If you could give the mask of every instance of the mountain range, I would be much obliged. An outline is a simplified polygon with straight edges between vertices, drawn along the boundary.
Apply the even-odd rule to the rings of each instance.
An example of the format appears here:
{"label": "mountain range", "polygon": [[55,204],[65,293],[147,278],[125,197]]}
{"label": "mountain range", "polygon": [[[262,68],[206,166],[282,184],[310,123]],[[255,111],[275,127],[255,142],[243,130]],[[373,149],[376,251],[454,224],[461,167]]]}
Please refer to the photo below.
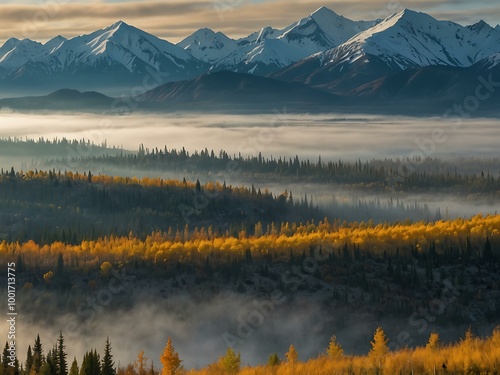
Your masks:
{"label": "mountain range", "polygon": [[[466,27],[450,21],[437,20],[427,14],[406,9],[382,20],[354,21],[346,18],[323,6],[314,12],[282,29],[266,27],[240,39],[233,39],[219,32],[204,28],[174,44],[120,21],[103,29],[69,39],[57,36],[43,44],[32,40],[11,38],[0,47],[0,93],[3,97],[19,93],[40,94],[62,89],[95,90],[111,95],[126,95],[158,102],[157,97],[174,101],[213,99],[233,101],[232,95],[256,103],[256,95],[264,96],[266,90],[282,98],[308,103],[316,99],[323,104],[327,95],[337,104],[340,96],[364,100],[431,99],[435,102],[447,103],[470,95],[479,76],[487,77],[498,71],[500,63],[500,26],[492,27],[483,21]],[[221,78],[232,81],[221,86]],[[286,92],[285,87],[296,91],[293,95]],[[223,74],[208,77],[219,71]],[[273,91],[268,85],[276,85]]]}

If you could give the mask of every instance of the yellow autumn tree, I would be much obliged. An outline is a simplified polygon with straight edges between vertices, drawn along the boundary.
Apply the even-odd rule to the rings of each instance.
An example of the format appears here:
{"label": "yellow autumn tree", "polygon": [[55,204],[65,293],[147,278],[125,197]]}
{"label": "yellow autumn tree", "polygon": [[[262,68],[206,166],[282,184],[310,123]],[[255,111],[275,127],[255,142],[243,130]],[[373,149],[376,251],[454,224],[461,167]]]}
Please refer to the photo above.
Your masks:
{"label": "yellow autumn tree", "polygon": [[376,330],[374,334],[374,338],[371,344],[371,349],[369,353],[369,357],[376,368],[378,373],[382,367],[385,358],[389,350],[388,347],[388,340],[385,335],[385,333],[379,325]]}
{"label": "yellow autumn tree", "polygon": [[334,360],[341,359],[343,356],[344,352],[342,348],[338,343],[336,339],[336,336],[332,336],[327,349],[327,354],[329,358]]}
{"label": "yellow autumn tree", "polygon": [[138,355],[137,358],[136,362],[134,364],[135,370],[136,368],[137,375],[146,375],[147,371],[147,362],[148,358],[145,355],[144,350],[141,350]]}
{"label": "yellow autumn tree", "polygon": [[439,346],[439,334],[435,332],[432,332],[430,335],[428,342],[426,345],[426,349],[430,350],[434,350],[438,348]]}
{"label": "yellow autumn tree", "polygon": [[284,355],[287,359],[287,363],[293,366],[294,365],[297,363],[298,359],[298,354],[294,346],[295,345],[290,345],[288,352]]}
{"label": "yellow autumn tree", "polygon": [[45,282],[47,285],[51,284],[54,277],[54,274],[51,270],[43,275],[43,278]]}
{"label": "yellow autumn tree", "polygon": [[165,347],[163,352],[160,357],[160,360],[163,366],[162,371],[162,375],[174,375],[179,374],[182,368],[181,364],[182,360],[180,360],[178,354],[173,347],[171,338],[169,336],[167,343],[166,347]]}

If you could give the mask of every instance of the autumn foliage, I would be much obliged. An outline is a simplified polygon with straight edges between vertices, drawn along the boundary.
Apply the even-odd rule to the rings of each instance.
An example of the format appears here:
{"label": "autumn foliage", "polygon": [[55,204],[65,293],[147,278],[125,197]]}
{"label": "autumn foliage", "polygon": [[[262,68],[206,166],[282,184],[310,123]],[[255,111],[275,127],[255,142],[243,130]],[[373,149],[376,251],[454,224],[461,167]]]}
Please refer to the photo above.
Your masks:
{"label": "autumn foliage", "polygon": [[[62,252],[66,265],[96,265],[105,273],[109,270],[109,265],[103,262],[115,263],[137,260],[148,261],[154,264],[163,264],[170,261],[203,263],[208,256],[212,256],[216,259],[245,259],[250,253],[253,260],[270,256],[279,257],[300,256],[314,249],[314,256],[324,256],[329,253],[337,254],[346,246],[354,246],[360,251],[376,256],[381,256],[386,252],[393,255],[396,248],[403,252],[414,251],[418,254],[426,251],[433,243],[441,253],[453,248],[467,251],[470,242],[482,245],[486,239],[497,247],[500,242],[500,215],[492,216],[477,215],[469,219],[444,220],[436,222],[425,222],[388,224],[358,223],[331,223],[326,219],[316,224],[312,222],[275,225],[271,224],[260,234],[249,235],[243,231],[237,237],[229,234],[216,235],[211,227],[190,229],[187,224],[183,231],[154,232],[144,239],[137,238],[131,233],[127,236],[107,236],[91,241],[83,241],[76,245],[59,242],[41,245],[31,240],[23,243],[2,241],[0,245],[0,258],[5,262],[12,258],[21,256],[25,267],[35,264],[39,267],[54,267],[57,262],[58,255]],[[473,257],[481,257],[481,253],[466,255]],[[47,275],[46,282],[51,278]]]}

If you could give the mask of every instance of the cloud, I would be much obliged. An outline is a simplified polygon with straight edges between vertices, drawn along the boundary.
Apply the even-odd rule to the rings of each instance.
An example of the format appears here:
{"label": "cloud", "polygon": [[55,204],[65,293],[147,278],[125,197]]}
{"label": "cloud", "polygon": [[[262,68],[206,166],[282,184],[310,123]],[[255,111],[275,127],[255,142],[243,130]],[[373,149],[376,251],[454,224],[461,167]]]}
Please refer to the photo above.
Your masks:
{"label": "cloud", "polygon": [[[209,27],[235,38],[247,35],[265,26],[284,27],[306,16],[321,6],[326,6],[338,13],[352,19],[368,19],[383,18],[405,8],[409,8],[429,12],[437,18],[448,18],[465,24],[484,19],[493,24],[500,18],[500,9],[491,0],[470,6],[462,0],[453,2],[455,8],[449,7],[450,1],[430,0],[420,2],[389,0],[367,0],[354,2],[346,0],[330,1],[304,0],[289,1],[277,0],[254,2],[247,0],[175,0],[166,2],[160,1],[116,1],[112,2],[94,1],[69,2],[68,0],[47,0],[38,4],[27,3],[0,3],[0,41],[14,36],[20,38],[27,37],[40,41],[45,41],[59,34],[69,37],[91,32],[121,20],[175,43],[201,27]],[[453,10],[458,6],[459,11]]]}

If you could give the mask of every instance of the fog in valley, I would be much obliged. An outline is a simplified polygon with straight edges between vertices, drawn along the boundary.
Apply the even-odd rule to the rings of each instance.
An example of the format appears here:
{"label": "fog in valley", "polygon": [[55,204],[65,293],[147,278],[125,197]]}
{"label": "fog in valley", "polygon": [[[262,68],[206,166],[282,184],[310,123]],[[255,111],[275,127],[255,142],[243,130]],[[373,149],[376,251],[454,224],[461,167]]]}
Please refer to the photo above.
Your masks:
{"label": "fog in valley", "polygon": [[[23,348],[32,343],[38,331],[46,348],[50,348],[56,341],[61,328],[68,351],[68,358],[75,356],[80,359],[88,348],[102,349],[108,335],[112,344],[116,363],[123,366],[134,361],[141,349],[158,367],[160,354],[166,343],[166,337],[171,336],[186,368],[197,368],[213,362],[224,353],[228,345],[242,353],[242,363],[256,364],[265,362],[269,355],[275,351],[282,358],[292,342],[297,349],[300,358],[304,360],[324,352],[331,336],[335,334],[347,354],[366,354],[370,348],[370,341],[378,324],[382,324],[389,338],[389,345],[393,350],[406,345],[423,345],[437,325],[421,316],[385,317],[371,313],[357,311],[364,296],[356,288],[352,289],[353,298],[350,304],[334,307],[333,300],[325,295],[301,295],[292,297],[281,294],[276,303],[269,305],[269,297],[247,296],[230,292],[214,296],[204,291],[170,295],[170,289],[163,298],[149,298],[145,296],[159,294],[158,288],[150,285],[144,290],[144,284],[128,286],[122,294],[115,295],[105,307],[96,302],[96,294],[88,298],[95,303],[84,303],[82,310],[85,314],[81,322],[74,317],[79,314],[65,314],[62,307],[47,309],[52,316],[49,320],[50,324],[40,324],[40,320],[25,311],[18,327],[20,334],[19,344]],[[467,323],[457,327],[438,327],[442,341],[458,341],[467,328]],[[478,335],[486,335],[491,332],[493,324],[473,326]],[[134,294],[134,304],[131,308],[121,309],[125,299],[132,300]],[[475,324],[472,316],[469,324]]]}
{"label": "fog in valley", "polygon": [[[377,159],[438,158],[450,161],[451,169],[468,165],[458,172],[473,174],[488,171],[495,179],[500,172],[498,145],[500,141],[499,121],[494,119],[462,119],[387,117],[360,115],[303,115],[289,114],[283,109],[275,113],[258,115],[232,115],[175,113],[155,114],[134,114],[127,116],[101,116],[89,114],[70,115],[62,114],[23,114],[4,112],[0,114],[0,137],[60,139],[85,139],[99,145],[106,143],[108,147],[116,147],[121,150],[97,150],[91,147],[68,147],[61,153],[47,157],[10,155],[0,152],[0,165],[4,168],[42,169],[48,165],[42,161],[51,160],[49,166],[58,169],[80,171],[78,158],[127,150],[136,151],[141,143],[146,148],[185,149],[191,153],[205,149],[214,150],[216,154],[222,149],[233,155],[257,155],[292,158],[298,155],[301,160],[308,159],[315,163],[321,155],[322,161],[340,161],[351,162]],[[499,200],[493,197],[489,198],[443,196],[437,193],[402,194],[390,191],[376,192],[313,184],[292,182],[288,184],[264,180],[243,178],[237,175],[224,173],[172,171],[131,170],[99,165],[92,169],[93,173],[142,177],[148,176],[205,181],[211,180],[236,185],[254,186],[279,194],[286,190],[292,191],[296,200],[307,196],[334,217],[344,220],[403,220],[409,218],[416,220],[432,220],[442,217],[470,216],[477,213],[496,213],[500,208]]]}
{"label": "fog in valley", "polygon": [[[460,166],[460,160],[467,159],[468,173],[481,173],[484,166],[495,179],[499,174],[500,121],[492,119],[445,120],[441,118],[416,118],[355,115],[290,115],[283,108],[280,112],[260,115],[232,115],[175,113],[155,114],[135,114],[128,116],[102,116],[86,114],[22,114],[5,111],[0,114],[0,138],[16,137],[38,139],[85,139],[97,144],[136,152],[141,143],[147,148],[184,148],[190,153],[208,148],[217,154],[222,149],[233,155],[257,155],[292,158],[296,156],[316,162],[321,155],[321,161],[365,161],[375,159],[440,158]],[[142,348],[158,368],[160,351],[165,345],[165,337],[171,336],[186,368],[200,367],[222,355],[227,346],[222,334],[237,331],[239,317],[247,317],[254,309],[255,297],[223,293],[200,301],[189,295],[166,296],[157,301],[141,294],[141,285],[129,290],[98,312],[88,324],[78,326],[76,335],[69,332],[67,323],[73,315],[61,315],[57,306],[50,324],[40,324],[27,313],[19,324],[20,348],[32,343],[38,331],[47,350],[55,342],[59,327],[63,327],[70,360],[76,355],[79,361],[85,350],[94,347],[101,351],[108,335],[111,341],[117,364],[124,365],[133,361]],[[287,183],[205,172],[187,174],[182,171],[149,171],[121,169],[99,165],[91,172],[125,176],[199,179],[202,183],[210,180],[267,189],[276,194],[292,190],[295,202],[306,196],[333,218],[350,221],[357,220],[393,221],[398,220],[433,220],[441,218],[469,217],[478,213],[497,213],[500,209],[499,197],[456,196],[433,192],[404,193],[390,190],[374,191],[331,185],[295,181]],[[297,348],[301,359],[309,358],[324,350],[331,335],[335,334],[347,353],[367,353],[376,323],[385,320],[388,336],[392,339],[403,331],[409,331],[414,343],[423,344],[431,331],[430,327],[423,333],[417,333],[406,319],[393,319],[353,313],[348,307],[333,316],[330,307],[310,296],[303,296],[276,307],[256,330],[234,348],[242,353],[242,363],[262,363],[275,350],[281,358],[292,342]],[[68,147],[65,152],[52,155],[13,155],[0,150],[0,165],[4,170],[51,166],[84,172],[77,158],[97,155],[91,147]],[[444,340],[458,339],[466,329],[453,328],[439,330]],[[123,310],[116,301],[127,299],[132,294],[137,303]],[[57,161],[64,158],[74,159],[70,163]],[[476,171],[473,159],[479,159]],[[102,149],[97,154],[110,152]]]}
{"label": "fog in valley", "polygon": [[359,115],[302,115],[288,114],[283,110],[274,114],[245,115],[189,114],[182,113],[144,114],[139,113],[128,116],[102,116],[87,114],[73,115],[0,113],[0,137],[61,138],[80,139],[84,138],[98,144],[107,140],[108,144],[136,151],[141,142],[146,147],[164,147],[180,149],[184,147],[191,152],[204,149],[224,150],[231,154],[255,155],[260,152],[265,155],[308,158],[315,161],[320,154],[324,160],[336,160],[341,159],[346,161],[365,160],[376,158],[436,157],[443,158],[472,157],[489,157],[498,156],[498,145],[500,141],[499,121],[494,119],[457,119],[386,117]]}

